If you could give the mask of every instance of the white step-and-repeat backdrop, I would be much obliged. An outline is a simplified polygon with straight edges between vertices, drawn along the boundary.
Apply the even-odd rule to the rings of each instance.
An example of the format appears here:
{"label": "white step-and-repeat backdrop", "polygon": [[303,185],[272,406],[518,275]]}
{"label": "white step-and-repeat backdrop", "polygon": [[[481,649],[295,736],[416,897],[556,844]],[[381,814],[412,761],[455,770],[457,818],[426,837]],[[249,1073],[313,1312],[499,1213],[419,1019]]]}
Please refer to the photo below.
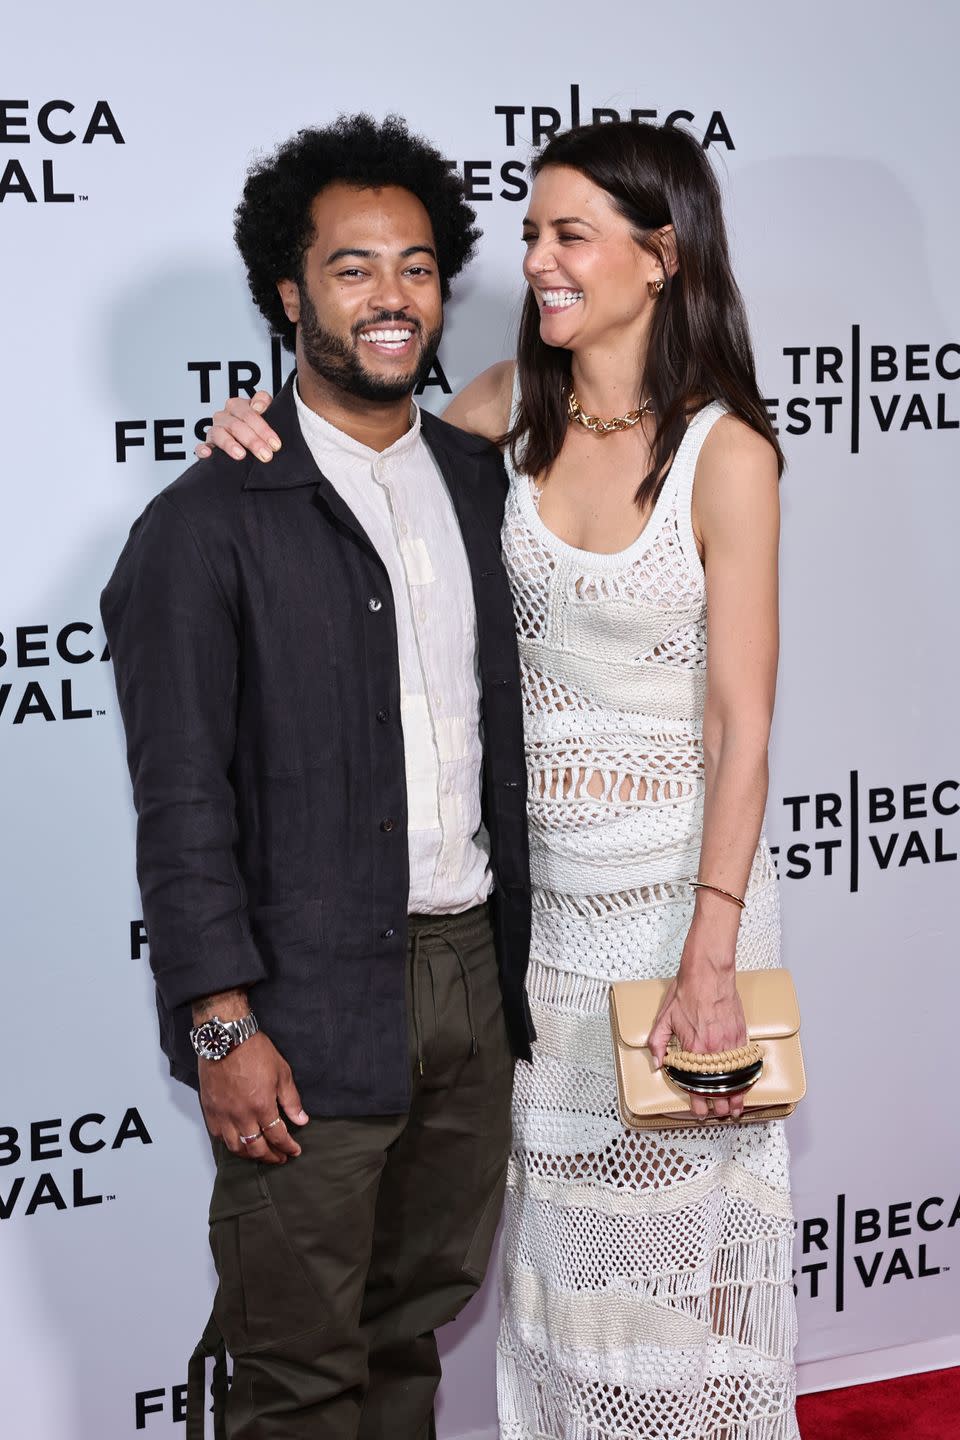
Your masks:
{"label": "white step-and-repeat backdrop", "polygon": [[[958,431],[960,427],[960,302],[954,114],[960,11],[944,3],[687,6],[484,3],[483,7],[217,3],[113,4],[16,8],[5,15],[0,79],[0,464],[0,922],[4,963],[0,1069],[0,1430],[18,1440],[119,1440],[181,1434],[187,1356],[205,1318],[213,1284],[204,1231],[211,1163],[193,1094],[169,1080],[158,1049],[134,868],[131,806],[111,670],[98,615],[98,596],[134,516],[187,462],[206,419],[227,391],[277,383],[288,367],[251,306],[231,238],[231,214],[251,155],[341,110],[400,111],[462,168],[485,233],[480,256],[457,285],[429,407],[510,350],[521,290],[519,233],[531,146],[571,120],[631,115],[695,130],[723,178],[739,276],[750,306],[763,384],[790,463],[784,482],[783,657],[768,817],[782,882],[786,958],[800,984],[810,1095],[791,1125],[798,1220],[796,1264],[804,1384],[960,1359],[960,1138],[950,1066],[957,1053],[957,889],[960,834],[957,649]],[[496,1294],[490,1284],[447,1341],[441,1436],[493,1436]]]}

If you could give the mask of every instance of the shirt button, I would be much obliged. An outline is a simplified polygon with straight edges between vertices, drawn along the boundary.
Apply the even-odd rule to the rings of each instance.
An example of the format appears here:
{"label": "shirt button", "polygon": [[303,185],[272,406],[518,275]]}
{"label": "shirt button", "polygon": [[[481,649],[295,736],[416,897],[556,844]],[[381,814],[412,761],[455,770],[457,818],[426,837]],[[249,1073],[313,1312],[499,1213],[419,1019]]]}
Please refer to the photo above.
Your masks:
{"label": "shirt button", "polygon": [[369,612],[378,613],[382,608],[382,604],[381,600],[375,597],[371,597],[367,603]]}
{"label": "shirt button", "polygon": [[400,522],[399,529],[401,534],[405,535],[409,532],[409,527],[406,522]]}
{"label": "shirt button", "polygon": [[396,932],[394,928],[387,928],[381,932],[381,938],[387,940],[394,938]]}
{"label": "shirt button", "polygon": [[427,618],[427,613],[425,609],[421,607],[418,613],[419,618],[421,622],[426,622]]}
{"label": "shirt button", "polygon": [[390,833],[395,827],[395,821],[391,818],[385,818],[380,823],[380,828],[383,833]]}
{"label": "shirt button", "polygon": [[379,709],[376,713],[376,719],[382,724],[387,722],[389,718],[389,711],[385,709]]}

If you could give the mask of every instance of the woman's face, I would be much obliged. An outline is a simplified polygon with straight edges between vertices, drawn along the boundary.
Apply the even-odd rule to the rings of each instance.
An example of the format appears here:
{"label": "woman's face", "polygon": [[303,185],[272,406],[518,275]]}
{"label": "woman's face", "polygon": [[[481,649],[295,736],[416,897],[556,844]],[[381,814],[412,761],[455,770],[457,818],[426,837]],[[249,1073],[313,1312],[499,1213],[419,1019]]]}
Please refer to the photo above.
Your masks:
{"label": "woman's face", "polygon": [[663,276],[663,268],[657,258],[638,244],[628,221],[617,212],[608,194],[580,172],[567,166],[546,166],[535,179],[523,231],[526,252],[522,269],[540,310],[540,336],[546,344],[575,351],[599,344],[614,343],[644,328],[652,303],[647,283]]}

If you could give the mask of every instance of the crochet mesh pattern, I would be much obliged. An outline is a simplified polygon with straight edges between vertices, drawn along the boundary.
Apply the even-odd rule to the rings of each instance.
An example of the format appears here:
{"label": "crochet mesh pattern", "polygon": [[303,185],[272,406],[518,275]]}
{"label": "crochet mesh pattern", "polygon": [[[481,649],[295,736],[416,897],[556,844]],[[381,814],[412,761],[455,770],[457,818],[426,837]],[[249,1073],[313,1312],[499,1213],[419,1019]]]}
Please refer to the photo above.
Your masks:
{"label": "crochet mesh pattern", "polygon": [[[791,1212],[787,1150],[782,1123],[656,1131],[626,1131],[619,1118],[607,1008],[610,981],[675,974],[692,915],[703,815],[702,723],[706,664],[705,587],[690,520],[694,468],[704,438],[723,409],[711,404],[692,421],[647,527],[630,549],[608,556],[578,551],[551,534],[539,516],[539,491],[513,470],[502,536],[519,637],[527,746],[534,917],[528,992],[538,1035],[533,1066],[518,1065],[501,1265],[502,1320],[498,1348],[498,1391],[502,1440],[796,1440]],[[752,866],[737,947],[739,970],[779,964],[779,896],[769,848],[763,836]]]}

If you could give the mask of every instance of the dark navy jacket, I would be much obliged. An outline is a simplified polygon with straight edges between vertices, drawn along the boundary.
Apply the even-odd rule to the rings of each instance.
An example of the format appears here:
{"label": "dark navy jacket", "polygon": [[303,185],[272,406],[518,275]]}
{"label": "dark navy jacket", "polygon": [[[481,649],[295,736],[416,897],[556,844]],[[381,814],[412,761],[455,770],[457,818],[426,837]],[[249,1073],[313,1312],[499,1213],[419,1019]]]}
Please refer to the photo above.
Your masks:
{"label": "dark navy jacket", "polygon": [[[401,1113],[410,1099],[405,984],[408,885],[407,811],[395,610],[387,572],[356,518],[313,462],[297,420],[291,377],[269,412],[284,447],[269,464],[216,455],[193,466],[151,502],[134,525],[100,605],[116,673],[138,820],[137,859],[163,1042],[174,1076],[196,1086],[196,1062],[188,1036],[191,1000],[228,989],[246,987],[261,1025],[290,1064],[307,1109],[329,1115]],[[530,908],[521,696],[511,600],[498,541],[507,480],[497,449],[423,412],[423,433],[452,495],[470,565],[477,613],[484,744],[481,805],[491,844],[494,926],[506,1021],[516,1055],[529,1058],[531,1030],[523,989],[529,946]]]}

